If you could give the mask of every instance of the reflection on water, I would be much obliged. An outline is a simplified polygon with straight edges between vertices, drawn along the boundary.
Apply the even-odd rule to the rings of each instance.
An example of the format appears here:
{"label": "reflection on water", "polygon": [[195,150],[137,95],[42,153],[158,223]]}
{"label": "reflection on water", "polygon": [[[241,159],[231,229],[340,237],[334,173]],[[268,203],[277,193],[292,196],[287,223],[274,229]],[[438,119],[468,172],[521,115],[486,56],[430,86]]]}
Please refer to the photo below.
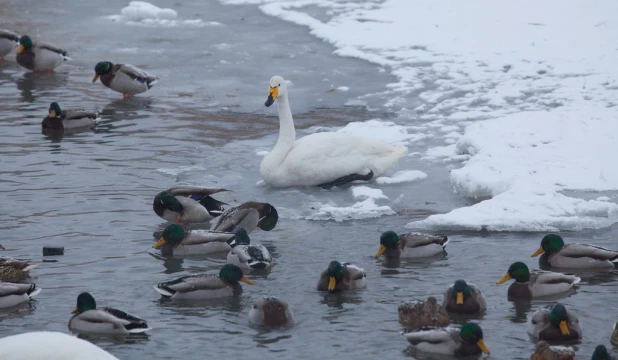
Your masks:
{"label": "reflection on water", "polygon": [[74,334],[81,339],[87,340],[100,346],[107,343],[122,344],[134,344],[141,343],[145,342],[149,340],[149,336],[147,333],[125,334],[95,334],[70,330]]}
{"label": "reflection on water", "polygon": [[41,97],[53,97],[56,92],[67,84],[68,80],[69,74],[52,72],[51,74],[45,74],[29,72],[26,72],[14,79],[22,98],[22,101],[30,103],[37,101]]}

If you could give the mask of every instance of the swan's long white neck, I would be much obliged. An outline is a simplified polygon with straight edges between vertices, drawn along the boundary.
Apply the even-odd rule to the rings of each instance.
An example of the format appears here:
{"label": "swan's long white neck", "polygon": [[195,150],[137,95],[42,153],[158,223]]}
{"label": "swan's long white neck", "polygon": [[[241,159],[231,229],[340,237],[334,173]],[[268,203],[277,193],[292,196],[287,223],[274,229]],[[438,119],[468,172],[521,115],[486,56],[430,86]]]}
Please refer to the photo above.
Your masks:
{"label": "swan's long white neck", "polygon": [[287,94],[282,95],[277,97],[277,102],[280,125],[280,130],[278,140],[275,146],[265,159],[270,165],[278,164],[282,163],[285,158],[294,145],[295,141],[295,129]]}

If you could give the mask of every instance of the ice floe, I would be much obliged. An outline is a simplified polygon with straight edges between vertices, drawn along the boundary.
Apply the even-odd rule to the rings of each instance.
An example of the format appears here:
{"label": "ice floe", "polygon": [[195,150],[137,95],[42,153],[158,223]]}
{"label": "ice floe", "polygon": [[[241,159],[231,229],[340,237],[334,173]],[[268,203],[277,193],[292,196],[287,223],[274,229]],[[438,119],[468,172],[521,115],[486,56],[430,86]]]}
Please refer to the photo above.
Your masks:
{"label": "ice floe", "polygon": [[219,26],[223,24],[214,21],[206,22],[200,19],[179,19],[176,11],[170,8],[160,8],[150,3],[141,1],[131,1],[128,6],[122,8],[120,14],[107,16],[104,17],[113,21],[130,25],[134,25],[160,27],[194,27]]}

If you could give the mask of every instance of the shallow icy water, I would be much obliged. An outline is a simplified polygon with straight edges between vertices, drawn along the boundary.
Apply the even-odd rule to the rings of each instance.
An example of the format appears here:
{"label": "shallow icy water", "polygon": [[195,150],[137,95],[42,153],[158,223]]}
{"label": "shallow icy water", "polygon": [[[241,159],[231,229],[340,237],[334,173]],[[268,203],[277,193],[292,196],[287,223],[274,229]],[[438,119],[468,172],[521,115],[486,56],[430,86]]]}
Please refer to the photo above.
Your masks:
{"label": "shallow icy water", "polygon": [[[225,7],[213,1],[157,5],[176,8],[181,18],[220,22],[222,26],[154,28],[113,24],[99,16],[117,14],[126,2],[108,0],[106,9],[93,9],[86,2],[0,1],[6,19],[3,25],[66,47],[74,61],[60,67],[53,76],[23,75],[11,58],[0,66],[1,157],[0,190],[6,197],[0,206],[0,225],[7,256],[27,258],[39,264],[32,277],[44,290],[31,305],[1,313],[0,336],[35,330],[69,331],[66,326],[77,294],[89,290],[102,306],[115,306],[145,318],[154,329],[146,338],[114,339],[97,338],[91,340],[122,359],[139,358],[168,359],[230,356],[249,358],[272,356],[311,358],[348,355],[355,358],[432,358],[412,352],[399,334],[396,309],[400,301],[432,295],[440,297],[446,286],[461,277],[475,283],[486,293],[489,310],[480,320],[493,359],[525,359],[534,349],[527,335],[525,321],[542,302],[516,306],[505,298],[508,285],[494,285],[511,262],[521,260],[534,267],[536,261],[528,257],[537,247],[542,234],[453,232],[447,259],[431,263],[387,263],[374,259],[380,232],[389,229],[403,231],[408,222],[465,205],[469,201],[453,194],[447,176],[452,166],[425,162],[414,156],[406,157],[393,171],[420,170],[427,174],[427,179],[388,185],[368,184],[383,191],[389,199],[375,200],[376,208],[387,205],[394,215],[343,221],[312,219],[363,215],[345,209],[358,203],[349,187],[331,190],[305,189],[278,190],[258,185],[260,153],[274,145],[278,123],[275,110],[263,108],[269,78],[277,73],[291,80],[291,106],[303,135],[312,126],[341,127],[351,121],[379,118],[407,126],[380,108],[386,100],[379,94],[391,78],[377,67],[358,60],[335,57],[331,48],[308,35],[304,29],[263,15],[253,7]],[[166,225],[151,210],[152,197],[159,191],[177,184],[211,185],[234,190],[218,198],[236,205],[248,200],[267,201],[278,208],[282,219],[272,232],[254,231],[251,238],[268,246],[278,261],[271,274],[255,278],[255,286],[244,285],[245,293],[239,300],[179,305],[161,300],[151,285],[187,273],[218,270],[224,258],[163,261],[152,254],[153,235]],[[577,311],[584,330],[584,340],[578,347],[582,358],[587,358],[598,342],[607,344],[614,318],[615,274],[599,274],[583,279],[576,293],[562,302]],[[120,95],[91,82],[95,62],[106,59],[134,63],[162,78],[150,92],[124,102]],[[98,129],[51,139],[40,134],[40,123],[52,100],[65,108],[101,109],[104,118]],[[336,297],[315,292],[315,284],[320,273],[333,258],[353,262],[367,270],[368,289]],[[260,295],[278,296],[289,302],[297,321],[290,329],[266,330],[248,325],[247,310]],[[618,227],[564,234],[566,241],[585,241],[614,248]],[[50,243],[65,246],[66,254],[55,262],[42,262],[41,247]],[[431,139],[410,143],[410,152],[423,151],[432,144]],[[327,91],[338,86],[349,86],[349,91]],[[56,24],[69,16],[73,20],[60,27]],[[344,208],[339,214],[328,206]],[[124,41],[130,31],[132,41]]]}

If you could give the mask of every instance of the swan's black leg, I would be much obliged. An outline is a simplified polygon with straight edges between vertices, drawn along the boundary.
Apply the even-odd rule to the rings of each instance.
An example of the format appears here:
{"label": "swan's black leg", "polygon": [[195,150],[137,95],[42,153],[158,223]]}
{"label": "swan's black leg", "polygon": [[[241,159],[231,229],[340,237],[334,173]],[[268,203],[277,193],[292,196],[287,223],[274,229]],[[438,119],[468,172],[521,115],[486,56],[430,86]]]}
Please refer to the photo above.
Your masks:
{"label": "swan's black leg", "polygon": [[330,182],[318,185],[320,187],[324,189],[328,189],[334,186],[340,186],[350,182],[360,180],[364,181],[368,181],[372,179],[374,174],[372,170],[368,174],[364,175],[356,174],[352,174],[341,177]]}

